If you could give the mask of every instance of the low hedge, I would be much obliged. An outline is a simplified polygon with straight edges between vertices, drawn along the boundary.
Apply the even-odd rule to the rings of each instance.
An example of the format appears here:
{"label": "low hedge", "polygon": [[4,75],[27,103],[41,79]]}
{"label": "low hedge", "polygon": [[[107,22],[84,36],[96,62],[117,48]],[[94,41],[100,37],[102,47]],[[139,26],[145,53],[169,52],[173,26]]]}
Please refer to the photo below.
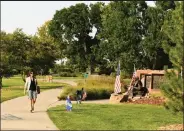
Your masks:
{"label": "low hedge", "polygon": [[[87,91],[87,96],[86,100],[93,100],[102,99],[106,99],[110,98],[111,93],[113,93],[113,89],[109,90],[101,88],[100,89],[96,88],[92,88],[94,89],[85,89],[86,93]],[[76,92],[77,90],[81,90],[81,88],[68,87],[64,87],[61,94],[58,97],[59,100],[66,100],[67,95],[70,95],[72,99],[72,100],[76,100]]]}
{"label": "low hedge", "polygon": [[[77,90],[81,90],[83,87],[86,92],[87,92],[87,96],[86,100],[90,100],[105,99],[109,99],[111,94],[114,92],[114,85],[115,79],[111,77],[103,76],[99,76],[101,77],[93,78],[88,78],[86,82],[86,83],[83,81],[79,83],[77,87],[73,87],[68,85],[63,87],[61,94],[58,97],[59,100],[65,100],[68,94],[69,95],[72,97],[72,100],[76,100],[76,92]],[[122,92],[125,92],[126,88],[126,85],[122,85]]]}
{"label": "low hedge", "polygon": [[59,76],[62,77],[74,77],[78,76],[74,73],[66,72],[63,72],[59,73]]}

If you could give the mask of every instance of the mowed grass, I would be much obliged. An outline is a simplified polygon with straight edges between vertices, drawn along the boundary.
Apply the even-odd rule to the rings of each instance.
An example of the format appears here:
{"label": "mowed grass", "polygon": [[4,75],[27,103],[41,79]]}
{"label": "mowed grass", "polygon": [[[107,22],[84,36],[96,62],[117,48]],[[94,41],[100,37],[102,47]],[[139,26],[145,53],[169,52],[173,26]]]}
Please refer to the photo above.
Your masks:
{"label": "mowed grass", "polygon": [[[8,79],[4,79],[3,77],[3,88],[1,90],[1,102],[12,99],[17,97],[24,96],[24,84],[25,84],[21,78],[22,77],[12,77]],[[49,89],[52,89],[60,87],[64,84],[60,83],[56,83],[54,82],[52,83],[44,82],[40,80],[38,80],[38,85],[40,86],[41,90],[41,92]]]}
{"label": "mowed grass", "polygon": [[24,85],[24,83],[21,77],[12,77],[10,78],[3,78],[2,81],[3,88],[14,86],[20,86]]}
{"label": "mowed grass", "polygon": [[66,112],[65,110],[65,106],[63,105],[51,108],[47,111],[51,119],[60,130],[155,130],[162,126],[173,124],[182,124],[182,114],[176,115],[171,114],[170,112],[165,110],[164,107],[160,106],[144,105],[123,104],[119,105],[103,104],[83,104],[79,105],[73,104],[73,108],[72,112]]}

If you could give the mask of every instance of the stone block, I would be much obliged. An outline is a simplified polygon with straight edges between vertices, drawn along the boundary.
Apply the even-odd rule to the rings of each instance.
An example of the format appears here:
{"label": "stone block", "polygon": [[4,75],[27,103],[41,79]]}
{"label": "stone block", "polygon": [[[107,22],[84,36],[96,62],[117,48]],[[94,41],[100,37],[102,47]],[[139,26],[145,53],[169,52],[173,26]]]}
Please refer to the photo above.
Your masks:
{"label": "stone block", "polygon": [[110,100],[109,103],[118,103],[123,102],[128,100],[128,95],[124,94],[111,94]]}

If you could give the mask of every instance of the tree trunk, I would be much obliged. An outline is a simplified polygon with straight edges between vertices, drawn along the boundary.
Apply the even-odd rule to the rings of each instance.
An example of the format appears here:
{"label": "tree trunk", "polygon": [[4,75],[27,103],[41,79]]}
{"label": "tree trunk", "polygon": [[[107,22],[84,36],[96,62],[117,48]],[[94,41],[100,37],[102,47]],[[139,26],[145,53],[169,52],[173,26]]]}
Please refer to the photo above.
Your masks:
{"label": "tree trunk", "polygon": [[153,61],[153,66],[152,68],[154,71],[157,63],[157,57],[155,57],[155,59]]}
{"label": "tree trunk", "polygon": [[91,75],[91,64],[89,64],[88,67],[88,74]]}
{"label": "tree trunk", "polygon": [[25,77],[25,73],[26,72],[22,71],[21,75],[22,77],[22,81],[23,79],[24,83],[26,82]]}
{"label": "tree trunk", "polygon": [[85,53],[87,52],[87,50],[86,43],[83,44],[85,45],[83,45]]}
{"label": "tree trunk", "polygon": [[2,89],[2,75],[0,73],[0,89]]}

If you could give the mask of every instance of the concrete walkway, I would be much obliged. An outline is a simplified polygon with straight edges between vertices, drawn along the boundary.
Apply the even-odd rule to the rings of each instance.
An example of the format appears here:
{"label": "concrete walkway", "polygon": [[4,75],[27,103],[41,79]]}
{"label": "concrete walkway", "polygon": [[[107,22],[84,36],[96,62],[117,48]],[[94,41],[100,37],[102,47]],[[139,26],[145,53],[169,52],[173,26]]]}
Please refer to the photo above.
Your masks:
{"label": "concrete walkway", "polygon": [[[65,101],[57,101],[57,97],[61,92],[61,88],[59,89],[53,89],[42,92],[38,96],[38,97],[37,101],[35,105],[35,109],[34,113],[30,113],[30,102],[27,96],[25,96],[17,98],[1,103],[1,130],[58,130],[57,128],[52,121],[51,121],[46,112],[48,108],[65,103]],[[82,103],[108,103],[108,100],[98,100],[96,101],[85,101]]]}
{"label": "concrete walkway", "polygon": [[30,113],[30,102],[27,96],[25,96],[17,98],[1,103],[1,129],[4,130],[58,130],[51,120],[49,118],[46,112],[49,105],[54,102],[57,101],[57,96],[61,93],[61,89],[51,89],[53,90],[49,90],[42,92],[38,96],[37,103],[36,101],[35,107],[35,111],[34,113]]}

